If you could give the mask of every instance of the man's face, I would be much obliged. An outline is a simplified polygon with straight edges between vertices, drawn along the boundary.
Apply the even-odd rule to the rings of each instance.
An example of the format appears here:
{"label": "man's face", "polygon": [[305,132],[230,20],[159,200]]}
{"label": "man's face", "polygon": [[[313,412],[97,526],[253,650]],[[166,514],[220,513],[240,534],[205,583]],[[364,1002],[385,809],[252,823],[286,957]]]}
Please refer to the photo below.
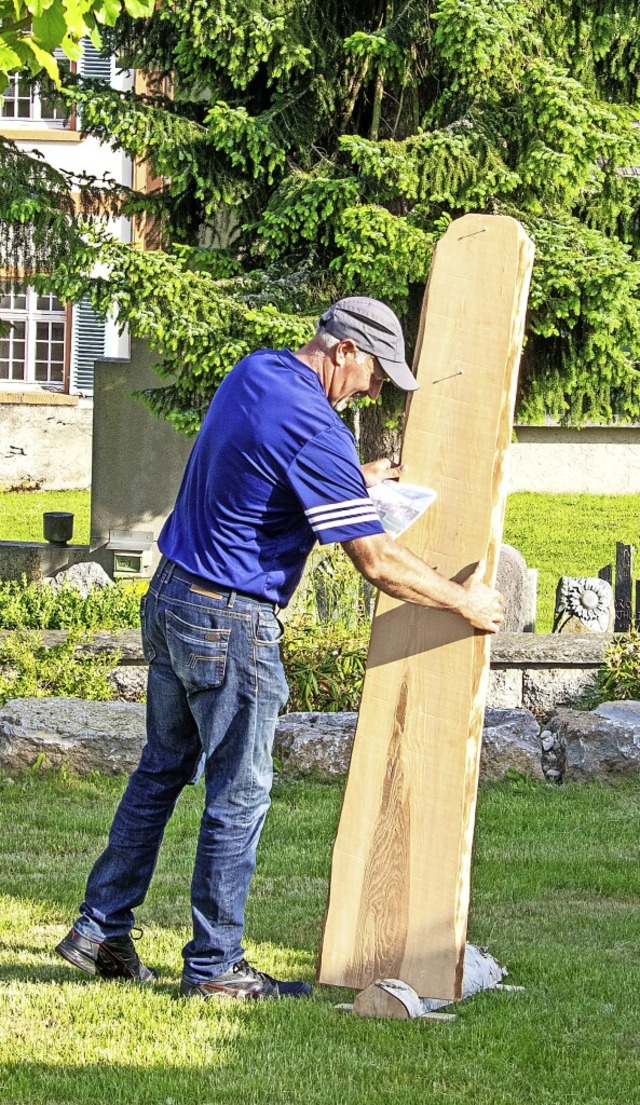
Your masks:
{"label": "man's face", "polygon": [[354,343],[348,339],[339,343],[332,352],[331,360],[333,365],[333,372],[329,379],[327,395],[332,407],[337,411],[342,411],[355,400],[367,396],[372,399],[377,398],[387,377],[379,362],[374,356],[358,351]]}

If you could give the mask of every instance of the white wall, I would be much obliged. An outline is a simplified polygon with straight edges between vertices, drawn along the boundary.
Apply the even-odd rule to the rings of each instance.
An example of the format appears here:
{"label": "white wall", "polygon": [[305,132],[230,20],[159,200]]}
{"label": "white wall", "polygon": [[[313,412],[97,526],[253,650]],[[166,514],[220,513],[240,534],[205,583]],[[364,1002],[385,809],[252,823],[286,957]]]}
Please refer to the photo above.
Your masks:
{"label": "white wall", "polygon": [[516,428],[516,441],[511,447],[509,455],[509,491],[606,494],[640,494],[640,427],[587,427],[582,430],[525,426]]}

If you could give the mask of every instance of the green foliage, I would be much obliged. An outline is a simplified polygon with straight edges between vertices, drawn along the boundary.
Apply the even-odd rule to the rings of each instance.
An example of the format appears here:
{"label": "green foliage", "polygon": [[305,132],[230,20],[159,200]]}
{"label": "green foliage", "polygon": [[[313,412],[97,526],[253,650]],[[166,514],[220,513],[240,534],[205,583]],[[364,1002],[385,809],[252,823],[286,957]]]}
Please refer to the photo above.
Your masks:
{"label": "green foliage", "polygon": [[[0,259],[32,273],[40,270],[49,247],[52,274],[37,283],[74,299],[87,292],[103,315],[117,305],[120,319],[153,346],[167,386],[146,397],[156,412],[187,432],[195,431],[215,386],[237,358],[257,345],[304,342],[327,299],[349,292],[373,293],[395,305],[413,335],[434,244],[450,220],[472,210],[518,218],[537,244],[518,412],[520,420],[571,423],[639,419],[640,320],[638,75],[640,71],[640,12],[632,0],[438,0],[428,5],[356,2],[339,6],[312,0],[243,0],[239,3],[160,0],[147,21],[121,17],[103,38],[125,61],[152,74],[171,75],[173,96],[122,94],[69,74],[60,93],[81,111],[84,130],[147,162],[165,185],[150,197],[113,188],[105,198],[105,209],[134,214],[146,211],[161,223],[166,249],[150,255],[109,240],[104,223],[88,216],[78,225],[58,199],[72,183],[19,171],[10,156],[0,175],[0,216],[8,228],[0,242]],[[109,22],[121,0],[108,0]],[[103,276],[93,270],[99,252]]]}
{"label": "green foliage", "polygon": [[256,230],[259,240],[265,243],[267,257],[277,257],[283,250],[290,251],[310,243],[318,243],[322,246],[330,247],[334,239],[335,225],[358,196],[358,181],[353,177],[334,173],[329,167],[319,166],[314,172],[293,174],[287,177],[272,197]]}
{"label": "green foliage", "polygon": [[518,416],[522,422],[538,423],[550,416],[563,424],[636,420],[640,412],[640,376],[633,351],[640,326],[638,291],[638,263],[630,262],[628,249],[618,238],[611,238],[574,218],[568,221],[533,219],[530,228],[535,238],[540,265],[531,288],[530,309],[536,318],[523,359]]}
{"label": "green foliage", "polygon": [[406,309],[411,283],[427,279],[433,239],[408,220],[394,215],[385,208],[371,205],[350,208],[344,212],[335,240],[340,251],[331,266],[341,275],[345,292],[361,294],[365,291],[371,295],[388,301],[399,310]]}
{"label": "green foliage", "polygon": [[76,697],[88,700],[109,700],[113,698],[113,690],[107,680],[108,673],[118,664],[118,652],[108,652],[92,654],[83,653],[82,647],[90,638],[82,632],[70,632],[65,641],[47,648],[40,634],[23,630],[6,636],[0,640],[0,706],[12,698],[53,696]]}
{"label": "green foliage", "polygon": [[586,688],[583,694],[581,704],[587,709],[592,709],[604,702],[622,700],[640,700],[640,631],[631,630],[626,633],[617,635],[607,647],[603,659],[603,664],[596,676],[592,685]]}
{"label": "green foliage", "polygon": [[356,636],[339,623],[331,625],[320,625],[307,618],[298,618],[288,621],[282,648],[283,662],[290,690],[290,696],[287,709],[291,711],[319,711],[332,712],[357,710],[359,706],[367,655],[368,634]]}
{"label": "green foliage", "polygon": [[321,710],[329,712],[358,709],[367,654],[374,591],[365,581],[339,546],[314,549],[288,613],[282,645],[282,657],[290,692],[287,710]]}
{"label": "green foliage", "polygon": [[26,66],[33,77],[44,71],[58,84],[60,78],[57,61],[53,54],[56,48],[61,48],[69,59],[77,61],[81,53],[79,45],[81,37],[89,35],[99,49],[101,42],[99,26],[112,26],[123,11],[133,18],[148,16],[153,10],[155,0],[0,0],[0,95],[8,85],[7,75]]}
{"label": "green foliage", "polygon": [[34,629],[111,629],[134,628],[139,626],[140,589],[118,579],[111,588],[94,588],[85,599],[77,590],[70,586],[54,589],[43,583],[28,582],[24,576],[22,581],[0,581],[0,629],[9,630]]}
{"label": "green foliage", "polygon": [[522,42],[529,44],[525,32],[532,20],[531,5],[514,0],[442,0],[434,6],[433,20],[435,25],[433,45],[435,54],[445,65],[450,75],[449,96],[495,96],[500,86],[514,87],[521,61]]}
{"label": "green foliage", "polygon": [[19,273],[22,281],[59,264],[62,281],[68,280],[70,271],[77,265],[82,270],[87,264],[89,273],[95,262],[95,252],[87,249],[85,232],[93,220],[92,212],[111,210],[111,197],[97,188],[92,178],[55,169],[36,153],[28,154],[8,139],[0,136],[0,258],[4,285],[13,273]]}
{"label": "green foliage", "polygon": [[373,598],[375,594],[374,588],[366,582],[339,545],[317,546],[309,558],[302,580],[296,591],[289,609],[290,616],[303,616],[319,626],[331,626],[338,623],[345,633],[357,636],[368,635]]}

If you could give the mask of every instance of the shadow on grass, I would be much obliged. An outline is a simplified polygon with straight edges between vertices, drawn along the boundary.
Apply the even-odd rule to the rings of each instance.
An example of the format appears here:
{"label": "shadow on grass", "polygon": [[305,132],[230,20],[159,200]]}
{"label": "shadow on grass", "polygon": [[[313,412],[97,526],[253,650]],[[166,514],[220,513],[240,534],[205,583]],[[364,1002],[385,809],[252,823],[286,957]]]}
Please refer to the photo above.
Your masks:
{"label": "shadow on grass", "polygon": [[[30,965],[24,963],[0,965],[0,983],[19,982],[42,983],[64,983],[71,982],[96,986],[111,986],[114,980],[103,979],[77,969],[70,965],[65,965],[61,959],[60,964],[34,963]],[[154,992],[174,993],[179,985],[180,980],[171,966],[154,964],[154,969],[158,971],[159,977],[158,981],[152,984]],[[30,953],[37,957],[43,955],[43,949],[16,945],[16,950],[22,953]],[[144,987],[145,984],[134,983],[131,985]]]}

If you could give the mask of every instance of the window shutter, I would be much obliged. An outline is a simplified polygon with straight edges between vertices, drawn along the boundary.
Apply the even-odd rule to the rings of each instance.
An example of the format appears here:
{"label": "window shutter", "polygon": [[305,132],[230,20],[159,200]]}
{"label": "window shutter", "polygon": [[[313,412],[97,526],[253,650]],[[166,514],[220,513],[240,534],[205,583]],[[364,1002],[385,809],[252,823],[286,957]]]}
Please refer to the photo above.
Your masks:
{"label": "window shutter", "polygon": [[96,50],[89,37],[82,39],[83,52],[79,64],[79,71],[82,76],[111,83],[114,70],[114,56],[104,57]]}
{"label": "window shutter", "polygon": [[86,298],[73,307],[70,392],[74,394],[92,395],[94,384],[94,361],[103,359],[105,355],[105,321],[99,318]]}

